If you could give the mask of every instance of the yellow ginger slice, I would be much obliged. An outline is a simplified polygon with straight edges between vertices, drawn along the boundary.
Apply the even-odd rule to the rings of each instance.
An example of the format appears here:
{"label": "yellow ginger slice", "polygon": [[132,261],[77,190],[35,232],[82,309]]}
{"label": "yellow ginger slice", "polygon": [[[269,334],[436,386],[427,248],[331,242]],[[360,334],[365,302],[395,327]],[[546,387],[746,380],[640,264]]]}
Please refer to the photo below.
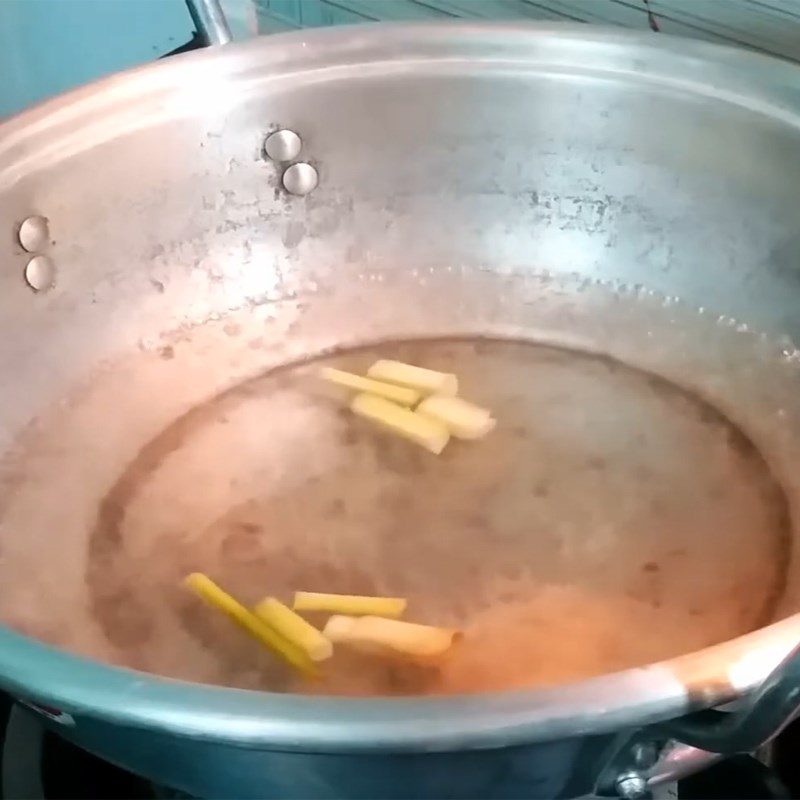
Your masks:
{"label": "yellow ginger slice", "polygon": [[317,611],[343,615],[356,616],[369,615],[390,618],[396,618],[401,617],[407,606],[407,599],[392,597],[379,597],[303,592],[297,591],[294,596],[293,607],[295,611]]}
{"label": "yellow ginger slice", "polygon": [[209,605],[224,613],[247,632],[270,650],[304,675],[312,677],[316,675],[316,671],[309,657],[298,647],[285,639],[272,628],[229,595],[206,576],[199,573],[193,573],[185,578],[184,584]]}
{"label": "yellow ginger slice", "polygon": [[354,413],[418,444],[437,455],[442,452],[449,439],[448,429],[439,422],[372,394],[361,393],[352,400],[350,407]]}
{"label": "yellow ginger slice", "polygon": [[415,406],[419,401],[422,395],[416,389],[371,379],[330,367],[323,367],[320,372],[322,378],[337,385],[360,392],[364,392],[376,395],[404,406]]}
{"label": "yellow ginger slice", "polygon": [[255,615],[272,628],[286,640],[301,650],[314,662],[322,661],[331,657],[333,653],[333,646],[330,640],[308,622],[275,598],[267,597],[258,603],[254,609]]}
{"label": "yellow ginger slice", "polygon": [[340,615],[334,615],[328,621],[323,632],[334,644],[346,644],[364,652],[392,654],[425,659],[438,657],[446,652],[459,634],[454,630],[373,616],[355,617]]}
{"label": "yellow ginger slice", "polygon": [[417,413],[431,418],[443,424],[454,437],[467,440],[479,439],[488,434],[496,426],[496,420],[492,418],[490,411],[457,397],[432,396],[423,400],[417,408]]}
{"label": "yellow ginger slice", "polygon": [[413,388],[426,395],[431,394],[437,394],[447,396],[455,396],[458,391],[458,380],[456,375],[449,373],[444,373],[391,360],[378,360],[367,371],[368,377],[380,381]]}

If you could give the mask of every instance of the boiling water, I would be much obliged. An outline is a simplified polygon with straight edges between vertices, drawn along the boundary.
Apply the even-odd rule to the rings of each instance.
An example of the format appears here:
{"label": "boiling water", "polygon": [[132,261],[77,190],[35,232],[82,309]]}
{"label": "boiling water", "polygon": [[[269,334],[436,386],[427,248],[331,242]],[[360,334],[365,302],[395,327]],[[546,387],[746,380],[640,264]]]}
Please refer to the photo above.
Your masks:
{"label": "boiling water", "polygon": [[[251,688],[345,694],[449,693],[557,683],[677,656],[757,628],[773,618],[790,576],[790,499],[776,474],[796,453],[781,437],[796,376],[770,342],[686,316],[686,325],[659,325],[655,310],[635,306],[647,324],[620,348],[670,372],[695,369],[693,380],[673,381],[601,354],[521,340],[467,337],[385,343],[282,364],[191,404],[139,440],[134,455],[112,469],[100,453],[116,451],[147,405],[164,405],[153,391],[181,358],[172,344],[111,370],[87,392],[26,432],[7,466],[3,526],[30,534],[4,541],[2,614],[12,625],[74,651],[172,677]],[[288,600],[294,590],[397,595],[409,598],[407,619],[461,628],[464,640],[436,667],[390,662],[338,650],[319,682],[307,683],[291,675],[257,644],[181,588],[181,579],[191,571],[203,571],[248,605],[269,593]],[[395,358],[460,375],[463,396],[492,409],[499,423],[493,434],[478,442],[452,442],[439,458],[351,416],[341,396],[322,385],[315,374],[323,363],[361,372],[377,357]],[[755,410],[754,433],[775,445],[776,458],[768,463],[746,433],[718,409],[733,397],[744,420]],[[60,486],[72,488],[57,511],[43,511]],[[244,372],[262,356],[251,340]],[[687,338],[705,345],[690,352],[676,345]],[[228,322],[227,334],[235,339],[242,330]],[[70,561],[77,540],[83,555]],[[87,467],[87,448],[97,456]]]}

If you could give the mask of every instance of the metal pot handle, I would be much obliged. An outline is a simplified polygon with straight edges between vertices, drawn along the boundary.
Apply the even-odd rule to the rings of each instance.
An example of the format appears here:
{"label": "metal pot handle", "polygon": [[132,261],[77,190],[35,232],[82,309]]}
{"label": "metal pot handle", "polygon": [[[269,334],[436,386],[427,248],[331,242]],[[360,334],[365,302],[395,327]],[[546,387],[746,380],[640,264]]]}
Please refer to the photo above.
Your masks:
{"label": "metal pot handle", "polygon": [[198,34],[202,37],[205,45],[210,46],[228,44],[232,39],[232,35],[219,0],[185,0],[187,6]]}
{"label": "metal pot handle", "polygon": [[757,689],[752,692],[731,711],[705,710],[640,730],[612,746],[613,755],[602,772],[595,791],[596,795],[636,800],[650,796],[653,789],[701,770],[725,756],[756,751],[774,738],[797,716],[800,709],[800,643],[773,670]]}
{"label": "metal pot handle", "polygon": [[728,755],[754,751],[779,734],[795,717],[800,709],[800,644],[794,648],[768,676],[758,688],[745,698],[737,709],[732,711],[704,710],[657,726],[662,733],[671,738],[702,750]]}

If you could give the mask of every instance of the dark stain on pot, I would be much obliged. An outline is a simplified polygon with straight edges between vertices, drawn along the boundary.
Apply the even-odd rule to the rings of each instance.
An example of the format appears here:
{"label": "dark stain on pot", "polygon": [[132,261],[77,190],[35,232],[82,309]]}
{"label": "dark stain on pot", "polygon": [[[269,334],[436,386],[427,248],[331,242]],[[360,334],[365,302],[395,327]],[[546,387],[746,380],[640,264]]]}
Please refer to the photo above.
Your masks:
{"label": "dark stain on pot", "polygon": [[343,517],[346,513],[347,507],[345,501],[341,498],[334,498],[327,507],[327,513],[332,517]]}
{"label": "dark stain on pot", "polygon": [[432,454],[428,453],[412,443],[405,440],[396,438],[387,433],[372,431],[369,440],[373,445],[372,449],[378,467],[402,475],[414,475],[421,472],[426,458],[436,458]]}
{"label": "dark stain on pot", "polygon": [[531,494],[536,497],[541,498],[547,497],[550,491],[550,482],[543,478],[535,483],[531,490]]}
{"label": "dark stain on pot", "polygon": [[220,555],[223,559],[235,562],[243,562],[248,563],[259,560],[262,556],[263,551],[261,540],[263,533],[263,527],[257,524],[248,522],[240,522],[235,520],[229,526],[229,532],[222,541],[220,549]]}
{"label": "dark stain on pot", "polygon": [[[131,602],[132,598],[130,590],[123,586],[117,587],[108,587],[104,590],[97,588],[92,601],[109,609],[113,609],[113,625],[106,627],[106,633],[112,643],[129,655],[139,658],[137,652],[150,641],[154,628],[152,618],[145,608],[138,602]],[[100,585],[95,582],[95,588]]]}
{"label": "dark stain on pot", "polygon": [[350,447],[356,445],[360,441],[361,436],[355,425],[352,422],[342,429],[340,437],[341,443],[346,447]]}
{"label": "dark stain on pot", "polygon": [[478,514],[480,513],[467,515],[463,520],[463,525],[467,528],[483,534],[488,534],[492,529],[492,524],[488,517],[484,514]]}

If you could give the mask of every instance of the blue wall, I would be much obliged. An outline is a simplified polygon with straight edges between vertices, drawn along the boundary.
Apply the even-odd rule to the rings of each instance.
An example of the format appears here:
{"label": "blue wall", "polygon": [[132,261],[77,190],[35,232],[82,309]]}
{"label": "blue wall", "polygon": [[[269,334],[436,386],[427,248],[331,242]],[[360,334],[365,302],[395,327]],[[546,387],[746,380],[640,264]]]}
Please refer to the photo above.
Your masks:
{"label": "blue wall", "polygon": [[152,60],[189,40],[192,30],[191,19],[183,0],[0,0],[0,116],[11,114],[36,101],[112,72]]}
{"label": "blue wall", "polygon": [[[313,26],[343,24],[376,20],[413,20],[455,17],[525,20],[575,20],[626,27],[649,32],[655,24],[660,34],[672,34],[756,49],[800,61],[800,0],[649,0],[647,5],[641,0],[221,0],[236,38]],[[41,99],[103,75],[151,60],[187,42],[193,28],[184,0],[0,0],[0,118]]]}

